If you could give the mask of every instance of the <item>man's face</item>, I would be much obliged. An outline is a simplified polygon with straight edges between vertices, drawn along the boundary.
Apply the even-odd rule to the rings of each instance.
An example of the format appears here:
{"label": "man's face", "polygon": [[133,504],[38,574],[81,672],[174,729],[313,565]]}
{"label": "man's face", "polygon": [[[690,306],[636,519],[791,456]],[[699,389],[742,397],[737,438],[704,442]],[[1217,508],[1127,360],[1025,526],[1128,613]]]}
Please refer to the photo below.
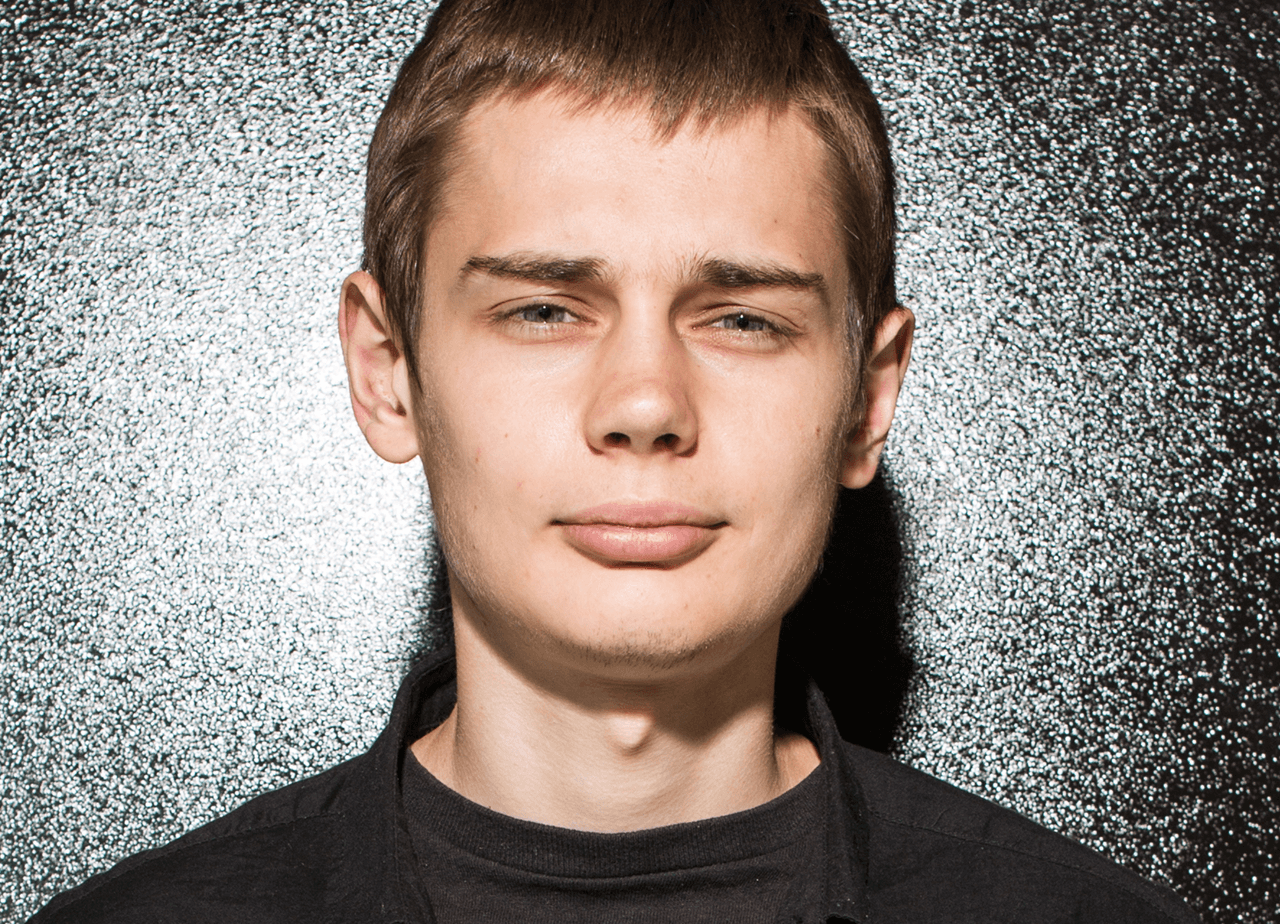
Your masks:
{"label": "man's face", "polygon": [[490,100],[470,114],[427,250],[421,360],[423,392],[415,401],[420,447],[449,568],[456,611],[508,657],[608,665],[633,678],[701,659],[729,659],[771,632],[805,587],[824,546],[847,428],[848,356],[844,343],[847,272],[824,181],[825,149],[801,114],[758,111],[734,124],[655,138],[645,110],[582,106],[561,94]]}

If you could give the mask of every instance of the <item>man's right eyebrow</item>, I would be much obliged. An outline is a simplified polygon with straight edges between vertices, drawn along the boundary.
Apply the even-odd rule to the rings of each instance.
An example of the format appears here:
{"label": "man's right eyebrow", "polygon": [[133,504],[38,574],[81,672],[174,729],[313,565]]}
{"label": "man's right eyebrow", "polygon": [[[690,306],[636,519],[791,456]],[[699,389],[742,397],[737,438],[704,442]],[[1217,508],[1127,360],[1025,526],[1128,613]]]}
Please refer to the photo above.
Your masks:
{"label": "man's right eyebrow", "polygon": [[581,283],[602,281],[604,277],[604,261],[592,257],[569,258],[531,254],[513,254],[502,256],[474,256],[466,261],[460,275],[464,277],[476,273],[481,273],[493,277],[534,282]]}

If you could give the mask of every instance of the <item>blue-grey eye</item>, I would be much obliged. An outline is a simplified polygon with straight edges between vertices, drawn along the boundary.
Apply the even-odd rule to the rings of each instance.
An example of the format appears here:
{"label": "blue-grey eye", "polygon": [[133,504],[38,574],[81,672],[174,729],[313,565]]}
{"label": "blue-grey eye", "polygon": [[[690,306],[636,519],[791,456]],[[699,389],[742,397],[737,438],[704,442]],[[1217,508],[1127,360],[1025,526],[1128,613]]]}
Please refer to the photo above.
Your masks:
{"label": "blue-grey eye", "polygon": [[516,313],[516,317],[527,322],[547,324],[568,322],[574,318],[566,309],[559,306],[547,304],[538,305],[531,305],[521,309]]}
{"label": "blue-grey eye", "polygon": [[744,313],[738,313],[732,315],[728,315],[715,322],[717,326],[732,330],[748,332],[762,332],[769,329],[769,325],[760,318]]}

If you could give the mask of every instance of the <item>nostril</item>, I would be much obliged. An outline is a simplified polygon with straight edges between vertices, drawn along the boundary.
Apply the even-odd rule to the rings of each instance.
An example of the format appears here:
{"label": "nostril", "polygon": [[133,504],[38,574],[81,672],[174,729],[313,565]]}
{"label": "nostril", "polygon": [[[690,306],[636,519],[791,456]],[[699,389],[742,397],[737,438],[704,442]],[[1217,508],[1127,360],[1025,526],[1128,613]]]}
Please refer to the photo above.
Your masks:
{"label": "nostril", "polygon": [[655,444],[663,446],[667,448],[674,448],[679,441],[679,437],[673,433],[665,433],[655,439]]}
{"label": "nostril", "polygon": [[607,434],[604,438],[606,444],[613,447],[624,447],[629,445],[630,441],[629,437],[625,434],[618,432],[612,432]]}

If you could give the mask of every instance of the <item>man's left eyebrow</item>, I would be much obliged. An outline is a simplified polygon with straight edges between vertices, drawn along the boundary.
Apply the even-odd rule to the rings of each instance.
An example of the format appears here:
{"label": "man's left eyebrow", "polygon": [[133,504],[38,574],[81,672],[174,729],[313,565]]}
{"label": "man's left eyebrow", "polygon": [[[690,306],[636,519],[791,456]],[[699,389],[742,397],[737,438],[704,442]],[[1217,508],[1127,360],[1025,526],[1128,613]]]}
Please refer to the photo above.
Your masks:
{"label": "man's left eyebrow", "polygon": [[731,290],[758,288],[788,288],[812,291],[824,296],[827,290],[825,278],[819,273],[804,273],[777,263],[752,261],[746,262],[716,258],[708,258],[697,263],[691,276],[698,282],[717,288]]}

